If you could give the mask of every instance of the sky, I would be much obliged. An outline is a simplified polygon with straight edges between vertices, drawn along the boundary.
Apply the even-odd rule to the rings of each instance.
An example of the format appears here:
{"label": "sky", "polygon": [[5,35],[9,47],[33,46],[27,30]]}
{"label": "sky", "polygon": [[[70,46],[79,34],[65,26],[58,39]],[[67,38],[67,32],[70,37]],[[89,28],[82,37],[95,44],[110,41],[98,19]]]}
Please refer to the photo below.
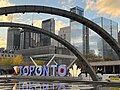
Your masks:
{"label": "sky", "polygon": [[[120,24],[119,21],[120,23],[120,0],[0,0],[0,7],[12,6],[19,5],[38,5],[54,7],[63,9],[68,10],[72,7],[78,6],[84,9],[84,16],[89,19],[94,19],[94,18],[103,16],[104,17],[109,18]],[[58,32],[60,28],[65,26],[69,25],[69,19],[64,18],[59,16],[45,14],[39,13],[41,14],[31,13],[27,13],[25,14],[14,14],[6,16],[0,16],[0,21],[9,22],[16,22],[23,23],[31,25],[33,23],[34,27],[35,26],[41,27],[41,24],[42,20],[45,20],[49,18],[55,18],[56,24],[56,33]],[[7,28],[0,28],[0,47],[6,47],[7,33]]]}

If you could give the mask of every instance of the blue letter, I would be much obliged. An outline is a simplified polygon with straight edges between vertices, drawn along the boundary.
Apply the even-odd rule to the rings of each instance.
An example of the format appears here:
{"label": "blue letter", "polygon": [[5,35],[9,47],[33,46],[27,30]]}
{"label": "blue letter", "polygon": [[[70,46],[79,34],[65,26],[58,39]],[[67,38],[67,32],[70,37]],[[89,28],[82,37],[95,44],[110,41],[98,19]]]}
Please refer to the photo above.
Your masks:
{"label": "blue letter", "polygon": [[59,76],[65,76],[67,71],[66,69],[66,65],[60,65],[58,68],[58,72]]}
{"label": "blue letter", "polygon": [[43,89],[45,90],[49,90],[49,86],[47,85],[43,85]]}
{"label": "blue letter", "polygon": [[22,70],[23,66],[18,66],[19,70],[19,75],[22,75]]}
{"label": "blue letter", "polygon": [[51,66],[53,69],[53,75],[50,76],[55,76],[55,67],[56,69],[57,65],[51,65]]}
{"label": "blue letter", "polygon": [[28,76],[29,72],[29,66],[24,66],[23,70],[23,74],[24,76]]}
{"label": "blue letter", "polygon": [[29,73],[30,76],[33,75],[35,66],[30,66],[30,75]]}
{"label": "blue letter", "polygon": [[49,67],[48,67],[44,65],[43,68],[43,76],[49,76]]}
{"label": "blue letter", "polygon": [[66,89],[65,85],[60,84],[58,87],[58,90],[66,90]]}
{"label": "blue letter", "polygon": [[22,75],[22,70],[23,66],[18,66],[19,70],[19,74]]}
{"label": "blue letter", "polygon": [[35,74],[38,76],[40,76],[42,73],[42,66],[37,66],[35,70]]}

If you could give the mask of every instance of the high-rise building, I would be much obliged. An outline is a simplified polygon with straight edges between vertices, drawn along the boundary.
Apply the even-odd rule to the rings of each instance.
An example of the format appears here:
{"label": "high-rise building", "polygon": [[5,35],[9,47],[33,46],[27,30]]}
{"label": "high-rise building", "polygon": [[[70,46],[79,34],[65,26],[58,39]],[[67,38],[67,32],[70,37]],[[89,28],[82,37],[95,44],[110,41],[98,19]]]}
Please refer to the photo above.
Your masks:
{"label": "high-rise building", "polygon": [[[42,21],[42,28],[45,30],[47,30],[53,33],[55,33],[55,22],[54,18],[50,18],[52,19],[49,19]],[[43,46],[47,46],[51,45],[54,46],[55,44],[55,40],[48,36],[43,34],[41,34],[41,38]]]}
{"label": "high-rise building", "polygon": [[19,50],[20,48],[20,29],[18,28],[11,27],[13,28],[8,28],[7,37],[7,50]]}
{"label": "high-rise building", "polygon": [[118,33],[118,42],[120,46],[120,30]]}
{"label": "high-rise building", "polygon": [[84,25],[83,26],[83,54],[85,55],[89,54],[89,28]]}
{"label": "high-rise building", "polygon": [[[70,26],[65,27],[61,28],[60,27],[60,32],[59,30],[58,35],[64,39],[69,42],[71,41],[71,31]],[[58,43],[58,47],[65,47],[60,43]]]}
{"label": "high-rise building", "polygon": [[33,48],[41,46],[41,33],[36,33],[36,32],[25,29],[22,29],[20,33],[21,34],[20,41],[20,49],[24,49]]}
{"label": "high-rise building", "polygon": [[[20,42],[20,49],[24,49],[33,48],[37,47],[44,46],[54,45],[54,40],[50,38],[50,37],[40,33],[37,33],[37,32],[25,29],[22,29],[21,33]],[[42,28],[45,30],[47,30],[53,33],[55,33],[55,21],[52,17],[52,19],[49,19],[42,21]]]}
{"label": "high-rise building", "polygon": [[[118,41],[118,23],[115,22],[109,19],[102,17],[98,17],[100,18],[96,18],[92,20],[94,22],[100,26],[106,31],[117,41]],[[104,58],[117,59],[118,58],[116,53],[114,52],[110,46],[105,40],[100,37],[99,36],[97,44],[98,48],[98,54],[100,57],[101,55],[103,59]]]}
{"label": "high-rise building", "polygon": [[[70,20],[71,32],[71,44],[75,46],[81,53],[85,55],[89,53],[89,29],[85,26],[84,25],[73,20]],[[70,11],[77,14],[81,16],[84,16],[84,10],[82,8],[78,7],[73,7],[75,8],[71,8]]]}
{"label": "high-rise building", "polygon": [[[90,29],[89,30],[89,40],[90,52],[92,50],[93,51],[94,49],[95,53],[94,54],[98,55],[98,50],[97,43],[99,36],[100,35],[98,35],[93,31]],[[91,54],[91,52],[88,53]]]}

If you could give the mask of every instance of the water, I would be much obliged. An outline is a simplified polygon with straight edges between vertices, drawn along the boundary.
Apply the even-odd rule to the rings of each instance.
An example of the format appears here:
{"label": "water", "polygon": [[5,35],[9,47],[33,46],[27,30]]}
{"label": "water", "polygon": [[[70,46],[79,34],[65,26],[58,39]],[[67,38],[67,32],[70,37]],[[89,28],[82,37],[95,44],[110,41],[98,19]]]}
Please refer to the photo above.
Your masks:
{"label": "water", "polygon": [[120,86],[116,87],[111,87],[99,85],[90,84],[78,83],[63,83],[55,82],[51,82],[47,81],[49,82],[45,82],[41,81],[43,82],[37,81],[18,81],[20,82],[16,81],[12,81],[12,82],[3,83],[2,81],[0,84],[0,90],[120,90]]}

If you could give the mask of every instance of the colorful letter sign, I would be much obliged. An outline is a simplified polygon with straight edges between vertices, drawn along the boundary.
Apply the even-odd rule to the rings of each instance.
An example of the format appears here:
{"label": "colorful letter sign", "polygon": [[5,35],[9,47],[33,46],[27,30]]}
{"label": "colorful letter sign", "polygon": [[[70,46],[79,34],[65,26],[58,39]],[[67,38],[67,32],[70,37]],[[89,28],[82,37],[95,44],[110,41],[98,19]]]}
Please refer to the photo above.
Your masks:
{"label": "colorful letter sign", "polygon": [[64,75],[65,77],[67,72],[66,65],[62,65],[64,64],[57,66],[58,65],[44,66],[46,65],[42,66],[35,66],[37,67],[33,66],[14,66],[15,73],[18,75],[29,76],[27,75],[31,76],[33,75],[40,76],[56,76],[56,75],[64,77]]}

